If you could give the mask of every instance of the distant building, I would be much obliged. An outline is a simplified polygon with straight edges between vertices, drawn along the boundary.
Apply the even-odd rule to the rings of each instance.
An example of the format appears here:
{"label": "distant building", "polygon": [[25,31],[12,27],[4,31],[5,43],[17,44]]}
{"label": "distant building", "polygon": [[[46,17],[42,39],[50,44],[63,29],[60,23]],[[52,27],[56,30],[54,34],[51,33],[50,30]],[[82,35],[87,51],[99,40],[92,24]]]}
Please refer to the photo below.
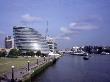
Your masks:
{"label": "distant building", "polygon": [[57,51],[57,44],[53,38],[49,37],[47,37],[47,41],[49,48],[50,51],[56,53]]}
{"label": "distant building", "polygon": [[8,49],[4,48],[0,48],[0,52],[5,52],[5,50],[7,55],[10,51],[11,49],[12,48]]}
{"label": "distant building", "polygon": [[13,32],[15,45],[17,49],[18,48],[21,52],[22,50],[22,53],[25,53],[29,50],[34,51],[32,52],[37,53],[38,49],[39,50],[42,52],[40,53],[47,54],[49,53],[49,48],[46,40],[45,39],[39,32],[32,28],[24,27],[15,27],[17,26],[13,27]]}
{"label": "distant building", "polygon": [[81,47],[75,46],[71,49],[75,52],[78,52],[80,48]]}
{"label": "distant building", "polygon": [[6,38],[5,36],[5,48],[8,49],[14,48],[14,40],[11,36],[7,36]]}

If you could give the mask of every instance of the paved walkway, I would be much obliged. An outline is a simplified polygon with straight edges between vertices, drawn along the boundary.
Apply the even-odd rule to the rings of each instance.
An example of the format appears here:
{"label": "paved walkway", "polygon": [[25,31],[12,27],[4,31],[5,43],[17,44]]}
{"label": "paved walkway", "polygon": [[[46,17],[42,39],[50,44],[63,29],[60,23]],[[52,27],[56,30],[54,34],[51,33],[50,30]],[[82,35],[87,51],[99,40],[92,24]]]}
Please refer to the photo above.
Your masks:
{"label": "paved walkway", "polygon": [[[16,69],[16,68],[14,69],[14,78],[16,80],[16,82],[19,82],[19,80],[22,80],[24,78],[32,74],[32,72],[34,72],[34,70],[38,69],[40,67],[46,64],[46,63],[51,62],[54,57],[45,57],[45,59],[44,59],[44,57],[41,57],[38,59],[38,64],[36,59],[36,63],[34,64],[29,65],[29,68],[30,70],[28,71],[28,65],[23,67],[24,68]],[[0,82],[11,82],[11,78],[12,78],[12,72],[9,72],[3,75],[3,77],[1,78],[2,79]],[[44,60],[46,60],[44,61]],[[30,62],[32,62],[30,61]]]}

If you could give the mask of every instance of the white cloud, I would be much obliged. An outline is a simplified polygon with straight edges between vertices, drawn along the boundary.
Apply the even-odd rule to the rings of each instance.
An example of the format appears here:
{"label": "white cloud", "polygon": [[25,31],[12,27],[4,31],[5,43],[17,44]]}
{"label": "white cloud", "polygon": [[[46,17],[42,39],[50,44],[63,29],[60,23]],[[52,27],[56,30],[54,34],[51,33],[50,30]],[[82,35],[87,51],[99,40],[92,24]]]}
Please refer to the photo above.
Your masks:
{"label": "white cloud", "polygon": [[22,17],[22,21],[25,22],[31,22],[38,21],[42,21],[42,18],[41,17],[33,16],[29,15],[31,14],[25,14],[20,17]]}
{"label": "white cloud", "polygon": [[57,36],[53,38],[56,40],[68,40],[72,39],[68,36]]}
{"label": "white cloud", "polygon": [[69,28],[72,30],[91,30],[99,28],[95,25],[90,23],[80,22],[78,23],[74,22],[69,24]]}
{"label": "white cloud", "polygon": [[64,27],[61,27],[60,30],[61,32],[66,33],[71,33],[73,32],[69,29]]}
{"label": "white cloud", "polygon": [[75,22],[73,22],[68,25],[71,27],[72,27],[78,24]]}
{"label": "white cloud", "polygon": [[61,27],[60,30],[62,34],[62,36],[70,36],[74,34],[77,34],[78,32],[78,31],[71,29],[73,28],[67,27],[69,28],[65,27]]}
{"label": "white cloud", "polygon": [[91,30],[98,29],[98,26],[97,26],[93,24],[81,22],[77,23],[75,22],[71,22],[73,23],[70,23],[68,27],[62,27],[61,26],[60,31],[65,34],[69,34],[78,33],[80,31],[84,31]]}
{"label": "white cloud", "polygon": [[68,40],[72,39],[70,37],[66,36],[65,35],[64,39]]}
{"label": "white cloud", "polygon": [[70,40],[71,36],[79,34],[81,31],[87,31],[94,30],[100,28],[96,25],[91,23],[85,22],[73,22],[69,24],[68,27],[61,27],[60,30],[62,34],[63,35],[61,35],[63,39],[65,39]]}

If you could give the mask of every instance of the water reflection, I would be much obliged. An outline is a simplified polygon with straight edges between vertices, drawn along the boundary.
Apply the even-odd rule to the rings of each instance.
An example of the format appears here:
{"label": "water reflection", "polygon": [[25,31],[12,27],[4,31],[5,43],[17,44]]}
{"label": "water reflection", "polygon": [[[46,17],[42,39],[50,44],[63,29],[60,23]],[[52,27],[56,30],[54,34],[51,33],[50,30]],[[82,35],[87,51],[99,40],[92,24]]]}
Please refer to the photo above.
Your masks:
{"label": "water reflection", "polygon": [[64,56],[54,65],[50,67],[42,74],[40,76],[36,78],[35,82],[110,82],[110,56],[106,55],[100,56],[95,56],[97,55],[92,56],[89,60],[83,60],[82,56],[77,56],[67,55],[65,56]]}

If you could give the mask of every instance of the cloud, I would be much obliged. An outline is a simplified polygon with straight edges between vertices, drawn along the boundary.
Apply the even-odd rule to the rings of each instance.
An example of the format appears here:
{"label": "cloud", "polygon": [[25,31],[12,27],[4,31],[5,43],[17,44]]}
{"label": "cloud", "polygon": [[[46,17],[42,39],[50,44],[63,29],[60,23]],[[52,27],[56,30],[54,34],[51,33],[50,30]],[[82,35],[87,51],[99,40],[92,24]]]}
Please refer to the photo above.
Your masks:
{"label": "cloud", "polygon": [[72,22],[67,26],[69,27],[61,27],[60,30],[62,34],[62,38],[63,37],[66,39],[70,39],[72,37],[70,36],[76,35],[83,31],[89,31],[94,30],[100,28],[98,26],[92,23],[88,22]]}
{"label": "cloud", "polygon": [[64,37],[60,36],[55,36],[57,37],[52,37],[56,40],[69,40],[72,39],[68,36],[62,36]]}
{"label": "cloud", "polygon": [[67,33],[71,33],[73,32],[69,29],[64,27],[61,27],[60,30],[61,32],[65,33],[69,34]]}
{"label": "cloud", "polygon": [[70,23],[68,27],[61,27],[60,30],[63,34],[64,33],[68,34],[69,33],[70,34],[75,33],[79,31],[83,31],[92,30],[100,28],[99,27],[95,25],[90,23],[80,22],[76,23],[78,22],[73,22],[71,23]]}
{"label": "cloud", "polygon": [[61,27],[60,30],[62,34],[60,35],[65,36],[71,36],[73,34],[77,34],[78,32],[78,31],[71,29],[73,28]]}
{"label": "cloud", "polygon": [[40,21],[44,20],[40,17],[34,16],[29,15],[31,14],[25,14],[21,16],[22,20],[22,22],[29,23],[30,22]]}
{"label": "cloud", "polygon": [[74,22],[69,24],[69,29],[74,30],[93,30],[99,28],[95,25],[90,23],[82,22],[77,22],[79,23]]}
{"label": "cloud", "polygon": [[71,27],[72,27],[78,24],[75,22],[73,22],[68,25]]}
{"label": "cloud", "polygon": [[65,35],[64,39],[68,40],[72,39],[70,37],[66,36]]}

